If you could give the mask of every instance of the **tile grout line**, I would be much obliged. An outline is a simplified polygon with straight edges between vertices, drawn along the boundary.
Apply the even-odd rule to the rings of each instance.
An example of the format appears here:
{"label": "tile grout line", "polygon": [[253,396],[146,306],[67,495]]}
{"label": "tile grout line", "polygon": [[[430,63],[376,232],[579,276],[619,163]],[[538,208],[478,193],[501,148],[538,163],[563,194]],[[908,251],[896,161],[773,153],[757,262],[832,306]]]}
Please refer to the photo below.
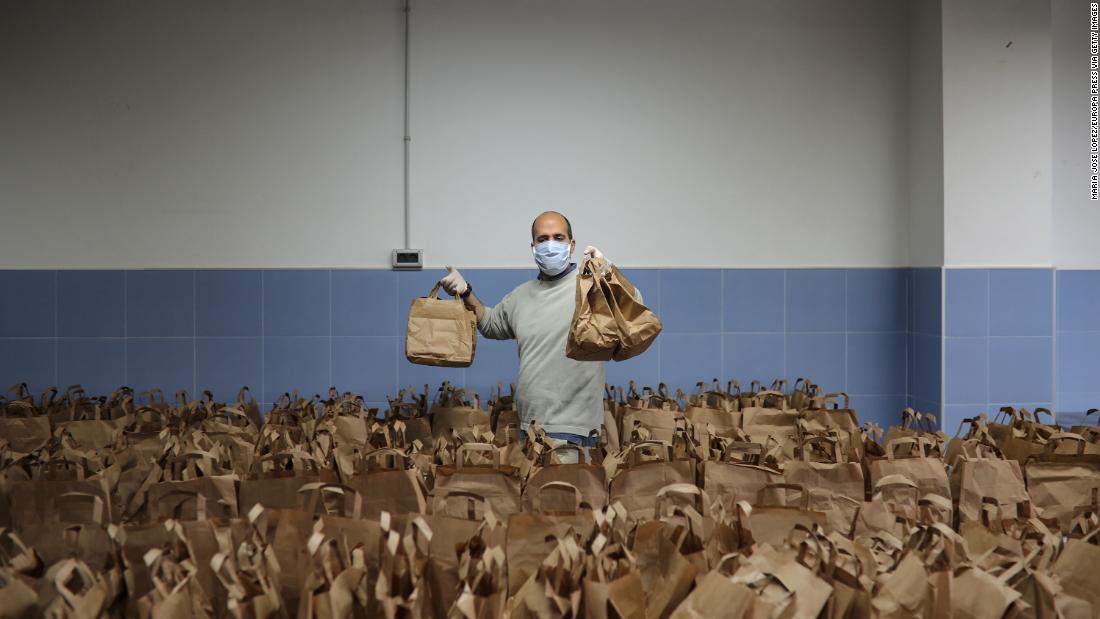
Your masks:
{"label": "tile grout line", "polygon": [[328,345],[329,349],[328,354],[329,365],[328,370],[328,387],[334,386],[334,346],[333,339],[334,335],[333,314],[333,277],[332,270],[328,269],[328,308],[329,330]]}
{"label": "tile grout line", "polygon": [[265,279],[265,270],[261,269],[259,274],[260,276],[260,324],[261,328],[260,333],[261,354],[260,363],[261,374],[260,393],[260,401],[266,400],[266,357],[265,352],[266,338],[266,334],[264,321],[265,317],[265,295],[264,291]]}
{"label": "tile grout line", "polygon": [[192,392],[196,397],[198,396],[197,367],[197,276],[197,271],[192,271],[192,361],[193,383],[192,388]]}
{"label": "tile grout line", "polygon": [[54,310],[55,314],[54,319],[54,340],[53,344],[54,356],[54,373],[53,382],[55,387],[59,381],[60,350],[59,308],[60,286],[60,270],[55,270],[54,275],[55,295]]}
{"label": "tile grout line", "polygon": [[[392,355],[395,362],[394,364],[393,383],[391,386],[391,391],[386,397],[395,396],[400,389],[400,378],[399,374],[400,360],[400,336],[395,336],[395,341]],[[394,317],[395,323],[390,326],[395,330],[400,323],[398,319],[400,315],[400,304],[399,291],[398,272],[392,271],[393,275],[393,291],[395,315]]]}
{"label": "tile grout line", "polygon": [[[658,270],[657,274],[658,304],[658,311],[660,311],[660,300],[662,293],[662,283],[664,271]],[[661,382],[662,376],[662,368],[663,366],[661,356],[662,355],[658,354],[657,363],[657,379],[658,383]],[[661,353],[659,349],[657,353]]]}
{"label": "tile grout line", "polygon": [[1056,268],[1051,268],[1051,275],[1051,360],[1051,408],[1057,416],[1058,410],[1058,386],[1057,376],[1058,372],[1057,353],[1058,348],[1057,335],[1057,296],[1058,280]]}
{"label": "tile grout line", "polygon": [[787,309],[788,295],[787,291],[788,283],[788,274],[789,270],[785,269],[783,271],[783,376],[789,376],[788,357],[787,353],[788,337],[788,322]]}
{"label": "tile grout line", "polygon": [[992,287],[990,284],[990,276],[989,269],[986,269],[986,408],[989,408],[992,397],[990,393],[989,384],[992,374],[989,361],[991,334],[993,332],[992,301],[990,298]]}
{"label": "tile grout line", "polygon": [[945,344],[946,340],[946,277],[947,269],[942,267],[938,269],[940,277],[939,279],[940,303],[939,311],[941,323],[939,329],[939,333],[935,335],[939,345],[939,376],[940,380],[939,393],[939,398],[941,409],[941,428],[946,415],[946,407],[947,409],[945,380],[946,374],[946,348]]}
{"label": "tile grout line", "polygon": [[725,356],[724,351],[726,339],[724,335],[725,329],[724,319],[725,315],[725,309],[724,305],[725,301],[724,291],[725,273],[725,268],[719,272],[719,287],[720,291],[719,300],[720,323],[719,346],[720,355],[719,362],[720,371],[719,376],[724,377],[726,374],[724,365],[725,363]]}
{"label": "tile grout line", "polygon": [[127,307],[128,289],[128,271],[123,270],[123,293],[122,297],[123,303],[123,385],[127,385],[128,381],[128,324],[128,311]]}
{"label": "tile grout line", "polygon": [[904,352],[905,365],[904,378],[904,399],[907,406],[910,398],[910,376],[909,374],[910,366],[909,362],[911,353],[910,349],[911,329],[911,288],[913,284],[912,279],[912,269],[902,269],[905,276],[904,299],[904,321],[905,325]]}
{"label": "tile grout line", "polygon": [[843,299],[845,335],[844,340],[845,344],[844,375],[844,390],[848,392],[848,373],[849,351],[849,336],[847,331],[848,327],[848,277],[849,273],[847,269],[844,272],[844,295]]}

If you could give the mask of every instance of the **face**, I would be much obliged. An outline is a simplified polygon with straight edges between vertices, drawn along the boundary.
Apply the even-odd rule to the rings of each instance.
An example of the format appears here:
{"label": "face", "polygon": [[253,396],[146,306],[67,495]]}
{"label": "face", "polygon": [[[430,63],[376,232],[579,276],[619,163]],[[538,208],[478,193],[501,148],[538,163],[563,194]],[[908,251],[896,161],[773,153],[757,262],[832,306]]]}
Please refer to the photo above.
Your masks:
{"label": "face", "polygon": [[549,240],[555,240],[561,242],[568,242],[570,245],[569,250],[571,255],[575,248],[575,240],[570,240],[568,236],[568,230],[565,222],[563,218],[555,214],[545,214],[536,220],[533,227],[534,233],[531,247]]}

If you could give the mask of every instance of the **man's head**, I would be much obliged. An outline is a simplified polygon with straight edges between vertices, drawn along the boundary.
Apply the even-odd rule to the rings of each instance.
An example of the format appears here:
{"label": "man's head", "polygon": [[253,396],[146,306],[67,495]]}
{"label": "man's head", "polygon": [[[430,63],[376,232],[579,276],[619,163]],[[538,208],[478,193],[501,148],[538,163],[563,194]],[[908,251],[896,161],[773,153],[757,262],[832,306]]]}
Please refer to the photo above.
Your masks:
{"label": "man's head", "polygon": [[546,211],[535,218],[532,224],[532,240],[531,245],[535,260],[542,272],[552,276],[562,272],[568,267],[570,258],[575,248],[575,241],[572,234],[571,224],[565,216],[555,211]]}
{"label": "man's head", "polygon": [[532,224],[531,230],[533,246],[548,240],[554,240],[570,243],[570,252],[575,248],[571,225],[568,219],[560,213],[555,211],[545,211],[536,217]]}

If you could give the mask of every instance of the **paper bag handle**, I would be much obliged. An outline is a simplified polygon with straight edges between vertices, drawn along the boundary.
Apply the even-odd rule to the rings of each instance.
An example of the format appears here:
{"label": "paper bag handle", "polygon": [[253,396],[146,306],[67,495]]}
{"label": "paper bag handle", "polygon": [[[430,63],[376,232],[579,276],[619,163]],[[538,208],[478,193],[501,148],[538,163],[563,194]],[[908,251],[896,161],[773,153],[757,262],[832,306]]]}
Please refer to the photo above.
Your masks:
{"label": "paper bag handle", "polygon": [[465,498],[467,501],[467,520],[478,520],[476,513],[476,507],[477,503],[481,503],[485,510],[491,510],[491,506],[486,498],[482,495],[473,492],[462,490],[453,490],[446,493],[441,499],[444,504],[449,504],[453,498]]}
{"label": "paper bag handle", "polygon": [[677,494],[691,496],[693,501],[696,512],[700,514],[704,514],[704,495],[702,490],[695,484],[683,483],[674,483],[663,486],[656,494],[655,514],[661,515],[664,512],[660,509],[671,494]]}
{"label": "paper bag handle", "polygon": [[803,462],[809,462],[809,454],[811,450],[807,448],[817,443],[826,443],[832,447],[834,463],[841,464],[844,462],[842,454],[837,440],[831,437],[823,436],[812,436],[803,440],[799,446],[800,455]]}
{"label": "paper bag handle", "polygon": [[[362,498],[358,490],[347,485],[331,482],[313,482],[302,485],[297,492],[307,501],[306,510],[310,513],[316,513],[319,501],[322,508],[327,510],[322,499],[324,493],[339,494],[343,499],[340,516],[357,520],[361,518]],[[347,505],[350,500],[351,508]]]}
{"label": "paper bag handle", "polygon": [[849,395],[845,392],[832,392],[824,395],[822,399],[823,404],[833,403],[836,410],[837,398],[842,397],[845,405],[842,408],[846,410],[850,408],[850,400]]}
{"label": "paper bag handle", "polygon": [[[728,462],[732,460],[733,452],[736,449],[744,450],[741,452],[750,455],[754,455],[757,462],[763,457],[764,451],[764,446],[759,443],[740,441],[729,441],[722,450],[722,460]],[[740,461],[744,462],[746,460],[742,459]]]}
{"label": "paper bag handle", "polygon": [[1083,455],[1087,442],[1084,437],[1078,434],[1066,432],[1057,432],[1049,436],[1044,448],[1045,453],[1049,454],[1053,454],[1057,448],[1058,444],[1064,441],[1076,441],[1077,445],[1076,455]]}
{"label": "paper bag handle", "polygon": [[459,468],[466,466],[466,454],[469,452],[490,452],[493,456],[493,467],[500,468],[501,458],[500,450],[495,446],[489,443],[478,443],[473,442],[469,443],[464,443],[459,446],[456,451],[456,466]]}
{"label": "paper bag handle", "polygon": [[[777,483],[769,483],[760,488],[757,495],[757,505],[767,505],[765,498],[768,490],[777,489],[799,491],[801,498],[801,507],[804,511],[809,509],[809,492],[806,491],[803,485],[783,482]],[[783,506],[787,506],[787,502],[784,494],[783,499]]]}
{"label": "paper bag handle", "polygon": [[924,449],[932,447],[932,442],[925,437],[917,436],[911,436],[892,439],[885,445],[885,450],[889,460],[894,460],[896,456],[896,448],[905,445],[915,445],[917,448],[918,457],[923,458],[928,457]]}
{"label": "paper bag handle", "polygon": [[559,452],[573,451],[577,453],[578,463],[583,464],[587,464],[587,455],[584,450],[579,445],[568,443],[567,444],[559,445],[544,452],[542,458],[544,466],[549,465],[552,455]]}
{"label": "paper bag handle", "polygon": [[[407,468],[408,456],[403,452],[399,450],[391,448],[379,448],[370,451],[362,455],[361,459],[366,465],[368,471],[375,470],[400,470]],[[393,466],[385,466],[392,458]]]}
{"label": "paper bag handle", "polygon": [[51,510],[51,520],[55,522],[60,522],[60,511],[57,507],[59,503],[87,500],[91,502],[92,508],[92,522],[101,526],[104,522],[106,508],[102,497],[94,494],[82,492],[69,492],[56,496],[53,500],[53,507]]}
{"label": "paper bag handle", "polygon": [[1048,408],[1042,407],[1037,407],[1034,411],[1034,420],[1038,423],[1040,414],[1044,413],[1051,418],[1051,425],[1056,425],[1056,418],[1055,413]]}
{"label": "paper bag handle", "polygon": [[630,447],[631,455],[630,455],[632,464],[637,465],[639,452],[649,448],[653,448],[655,452],[660,455],[661,461],[668,462],[672,460],[671,453],[671,445],[661,441],[655,440],[646,440],[633,443]]}
{"label": "paper bag handle", "polygon": [[573,484],[563,481],[551,481],[540,485],[535,495],[536,511],[539,513],[546,513],[542,507],[543,493],[547,488],[568,490],[572,492],[574,499],[574,509],[573,513],[577,513],[580,509],[583,497],[579,489]]}

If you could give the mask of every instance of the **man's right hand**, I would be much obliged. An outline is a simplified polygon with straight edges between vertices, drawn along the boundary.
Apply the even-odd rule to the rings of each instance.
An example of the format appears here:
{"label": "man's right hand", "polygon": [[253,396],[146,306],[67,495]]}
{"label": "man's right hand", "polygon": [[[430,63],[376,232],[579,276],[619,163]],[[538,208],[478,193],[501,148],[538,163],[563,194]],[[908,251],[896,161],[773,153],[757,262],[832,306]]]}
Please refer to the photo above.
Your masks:
{"label": "man's right hand", "polygon": [[461,273],[450,266],[447,266],[448,274],[441,279],[439,283],[448,294],[456,297],[467,290],[468,285]]}

